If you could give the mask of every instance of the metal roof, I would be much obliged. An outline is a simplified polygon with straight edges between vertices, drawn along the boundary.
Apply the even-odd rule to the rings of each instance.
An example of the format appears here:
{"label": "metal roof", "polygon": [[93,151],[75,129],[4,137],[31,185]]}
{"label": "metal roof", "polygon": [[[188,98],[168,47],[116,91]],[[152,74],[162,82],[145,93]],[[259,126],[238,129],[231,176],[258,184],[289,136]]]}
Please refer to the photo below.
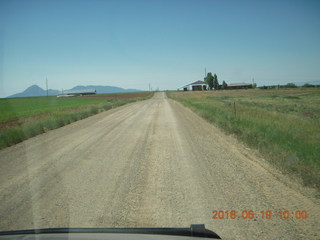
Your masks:
{"label": "metal roof", "polygon": [[82,89],[80,90],[70,90],[62,91],[61,94],[85,94],[92,93],[96,93],[96,90],[94,89]]}
{"label": "metal roof", "polygon": [[244,86],[249,86],[252,84],[244,83],[232,83],[227,85],[229,86],[227,87],[231,87]]}
{"label": "metal roof", "polygon": [[185,86],[192,85],[207,85],[207,83],[203,81],[199,80],[198,81],[191,83]]}

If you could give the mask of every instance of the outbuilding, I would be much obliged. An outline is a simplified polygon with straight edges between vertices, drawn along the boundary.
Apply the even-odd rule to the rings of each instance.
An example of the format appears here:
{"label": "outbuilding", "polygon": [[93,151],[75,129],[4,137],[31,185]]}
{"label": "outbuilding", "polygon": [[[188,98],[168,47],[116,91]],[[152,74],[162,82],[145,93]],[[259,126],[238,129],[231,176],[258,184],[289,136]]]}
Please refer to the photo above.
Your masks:
{"label": "outbuilding", "polygon": [[252,88],[252,84],[244,83],[230,83],[232,84],[228,84],[228,89],[245,89]]}
{"label": "outbuilding", "polygon": [[96,90],[94,89],[83,89],[79,90],[69,90],[63,91],[56,97],[70,97],[79,96],[94,95],[96,94]]}
{"label": "outbuilding", "polygon": [[178,89],[182,89],[184,91],[199,91],[208,90],[208,84],[206,82],[199,80],[198,81],[188,84]]}

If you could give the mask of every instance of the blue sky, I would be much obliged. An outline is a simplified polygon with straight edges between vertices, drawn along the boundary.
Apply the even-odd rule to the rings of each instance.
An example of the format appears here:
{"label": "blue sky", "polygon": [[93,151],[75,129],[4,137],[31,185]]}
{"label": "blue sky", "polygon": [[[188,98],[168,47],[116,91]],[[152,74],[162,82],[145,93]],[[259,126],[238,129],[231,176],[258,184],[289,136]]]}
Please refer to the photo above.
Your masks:
{"label": "blue sky", "polygon": [[295,82],[320,80],[320,1],[297,0],[253,1],[191,0],[150,0],[146,1],[74,0],[0,0],[0,98],[23,90],[35,83],[44,89],[46,76],[49,82],[49,89],[67,89],[79,85],[106,85],[147,90],[149,86],[163,90],[177,88],[194,81],[203,79],[205,66],[208,72],[216,73],[220,82],[224,80],[228,83],[243,82],[251,82],[253,77],[257,85],[281,84]]}

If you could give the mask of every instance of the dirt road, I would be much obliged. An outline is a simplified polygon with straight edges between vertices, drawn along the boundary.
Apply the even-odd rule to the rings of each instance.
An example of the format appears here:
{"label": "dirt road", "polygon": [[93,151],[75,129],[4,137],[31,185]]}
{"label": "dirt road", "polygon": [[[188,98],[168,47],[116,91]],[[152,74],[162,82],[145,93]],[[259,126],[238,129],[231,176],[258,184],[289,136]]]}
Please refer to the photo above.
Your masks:
{"label": "dirt road", "polygon": [[[282,181],[274,170],[231,137],[226,135],[178,103],[166,98],[164,93],[157,93],[152,99],[127,105],[111,110],[47,133],[43,134],[0,152],[0,230],[58,227],[187,227],[192,223],[202,223],[225,239],[320,239],[319,202],[312,201]],[[310,216],[306,219],[280,219],[278,211],[299,211],[306,210]],[[237,211],[237,219],[212,219],[214,210]],[[253,210],[256,214],[254,219],[242,219],[241,212]],[[262,210],[275,212],[271,219],[262,219]]]}

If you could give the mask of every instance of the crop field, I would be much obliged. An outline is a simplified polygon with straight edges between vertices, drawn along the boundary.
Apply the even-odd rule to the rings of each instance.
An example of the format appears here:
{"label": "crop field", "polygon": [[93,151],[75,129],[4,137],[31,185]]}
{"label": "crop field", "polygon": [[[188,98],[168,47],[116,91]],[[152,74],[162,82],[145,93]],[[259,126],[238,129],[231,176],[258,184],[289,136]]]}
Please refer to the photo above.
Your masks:
{"label": "crop field", "polygon": [[239,139],[251,147],[259,150],[265,157],[270,162],[283,172],[290,175],[297,176],[301,179],[306,186],[310,186],[316,188],[320,191],[320,88],[307,89],[305,88],[298,88],[294,89],[275,89],[263,90],[259,89],[243,90],[235,90],[192,92],[167,92],[169,97],[179,101],[196,112],[201,116],[230,134],[234,134]]}
{"label": "crop field", "polygon": [[149,98],[153,95],[148,92],[142,92],[140,93],[130,93],[108,94],[104,94],[92,96],[58,98],[54,96],[46,97],[12,98],[4,99],[0,99],[0,149],[7,147],[39,134],[65,125],[70,123],[90,116],[103,111],[132,102]]}

